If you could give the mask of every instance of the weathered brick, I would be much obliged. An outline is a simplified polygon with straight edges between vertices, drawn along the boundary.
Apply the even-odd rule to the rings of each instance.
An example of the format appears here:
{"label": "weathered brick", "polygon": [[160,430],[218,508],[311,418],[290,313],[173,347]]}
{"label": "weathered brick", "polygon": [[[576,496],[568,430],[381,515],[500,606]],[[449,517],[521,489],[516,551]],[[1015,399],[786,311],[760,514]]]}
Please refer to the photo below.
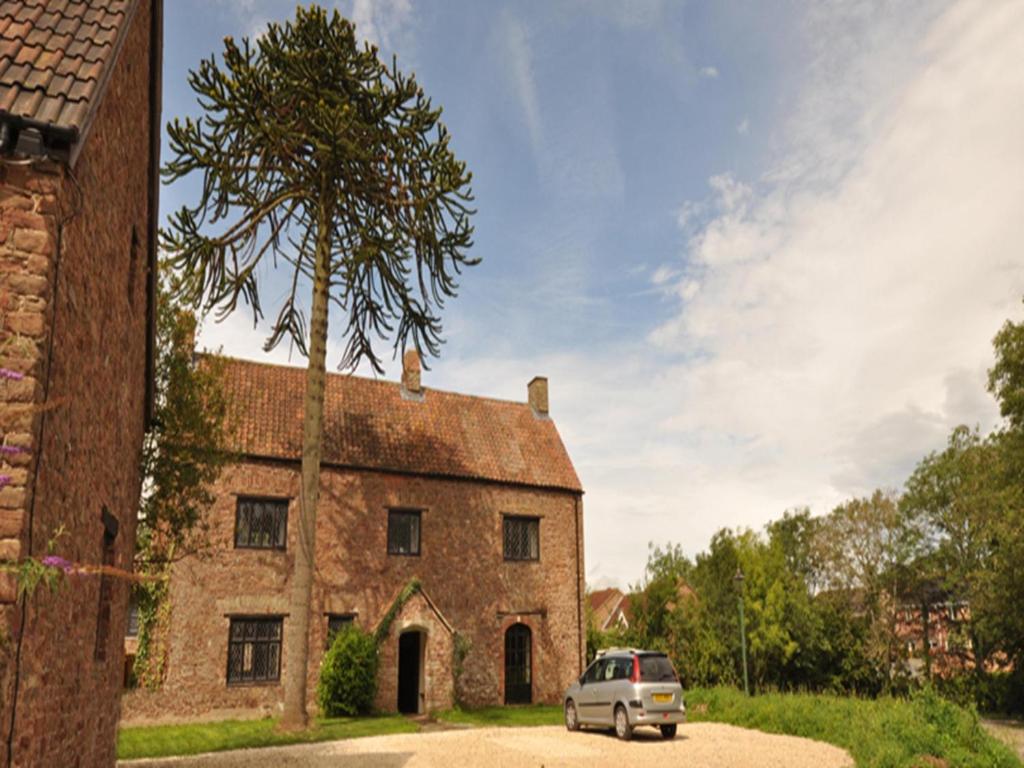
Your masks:
{"label": "weathered brick", "polygon": [[17,594],[17,583],[13,573],[0,572],[0,603],[11,603],[15,602]]}
{"label": "weathered brick", "polygon": [[30,376],[26,376],[20,380],[9,380],[0,384],[0,392],[2,392],[4,400],[9,403],[18,403],[31,402],[35,401],[40,390],[37,380]]}
{"label": "weathered brick", "polygon": [[37,338],[43,335],[45,327],[45,320],[43,314],[39,312],[34,312],[24,313],[21,312],[9,315],[6,319],[7,325],[7,329],[15,333],[23,334],[30,337]]}
{"label": "weathered brick", "polygon": [[0,490],[0,508],[9,509],[20,509],[24,506],[26,498],[25,487],[18,487],[8,486]]}
{"label": "weathered brick", "polygon": [[18,250],[40,254],[50,254],[53,250],[53,240],[49,232],[44,230],[28,229],[15,229],[12,242],[14,248]]}
{"label": "weathered brick", "polygon": [[18,560],[21,555],[21,543],[20,539],[14,538],[9,538],[5,539],[0,539],[0,561],[5,561],[13,562]]}
{"label": "weathered brick", "polygon": [[0,537],[15,537],[19,536],[23,533],[24,513],[21,509],[14,510],[0,509]]}
{"label": "weathered brick", "polygon": [[[397,704],[397,644],[403,627],[427,629],[424,659],[427,674],[424,701],[429,710],[451,706],[454,696],[473,706],[503,703],[504,633],[517,621],[531,628],[533,661],[532,696],[535,702],[557,702],[568,683],[581,672],[583,640],[581,636],[582,550],[576,527],[579,500],[575,493],[488,483],[325,468],[322,473],[308,678],[311,703],[326,639],[326,613],[356,613],[359,625],[374,630],[402,588],[415,576],[447,622],[471,644],[457,692],[453,687],[451,634],[425,601],[410,602],[398,617],[381,651],[377,708],[394,711]],[[171,591],[175,596],[169,633],[170,661],[165,685],[159,696],[130,696],[123,699],[123,716],[129,720],[163,713],[189,717],[215,709],[248,709],[254,714],[277,708],[283,699],[281,686],[226,687],[228,613],[284,613],[277,601],[287,597],[298,526],[289,520],[287,550],[263,552],[233,548],[237,496],[298,497],[299,468],[244,460],[226,470],[214,488],[217,499],[209,517],[213,557],[185,560],[174,567]],[[504,512],[540,517],[540,562],[511,562],[503,560],[502,522]],[[387,555],[388,507],[422,508],[420,557]]]}
{"label": "weathered brick", "polygon": [[9,289],[14,292],[20,294],[26,294],[38,296],[44,296],[48,295],[49,289],[49,281],[45,275],[30,274],[15,274],[8,277],[7,284]]}
{"label": "weathered brick", "polygon": [[1,214],[5,220],[10,222],[14,227],[42,231],[48,231],[48,222],[46,217],[37,213],[31,211],[19,209],[5,210]]}
{"label": "weathered brick", "polygon": [[0,209],[7,209],[27,211],[32,211],[35,207],[35,202],[32,196],[27,195],[17,190],[0,185]]}
{"label": "weathered brick", "polygon": [[31,273],[35,275],[48,275],[50,270],[51,261],[49,257],[45,255],[36,254],[28,257],[26,264],[26,269]]}

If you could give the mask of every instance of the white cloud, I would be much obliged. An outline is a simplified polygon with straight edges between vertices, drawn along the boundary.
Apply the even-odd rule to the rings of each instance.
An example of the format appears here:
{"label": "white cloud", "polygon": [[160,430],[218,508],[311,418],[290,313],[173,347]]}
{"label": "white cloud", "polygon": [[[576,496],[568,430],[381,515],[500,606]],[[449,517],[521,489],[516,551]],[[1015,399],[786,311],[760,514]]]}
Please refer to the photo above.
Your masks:
{"label": "white cloud", "polygon": [[505,47],[507,70],[515,96],[533,148],[535,153],[540,151],[543,139],[543,131],[537,92],[533,71],[533,57],[528,32],[523,22],[506,9],[501,15],[499,23],[501,38]]}
{"label": "white cloud", "polygon": [[413,8],[411,0],[353,0],[350,18],[356,26],[356,33],[364,40],[383,48],[394,49],[398,35],[407,28],[413,18]]}
{"label": "white cloud", "polygon": [[736,129],[737,133],[741,135],[748,135],[750,128],[750,121],[748,117],[745,117],[737,124]]}
{"label": "white cloud", "polygon": [[777,170],[751,186],[725,173],[710,180],[714,216],[691,238],[679,293],[699,276],[700,290],[688,296],[674,317],[653,331],[649,340],[671,354],[697,356],[673,371],[672,414],[659,425],[686,441],[704,441],[723,450],[687,457],[686,475],[723,492],[722,498],[690,511],[694,518],[676,520],[674,529],[688,533],[701,526],[695,516],[715,515],[758,525],[792,505],[817,502],[819,512],[848,495],[901,483],[917,458],[940,445],[951,426],[961,422],[991,426],[997,413],[984,388],[984,370],[991,362],[991,338],[1005,317],[1017,315],[1024,286],[1024,219],[1019,210],[1024,191],[1024,69],[1018,65],[1024,45],[1024,7],[1017,2],[962,2],[950,7],[919,40],[901,18],[885,18],[886,30],[866,29],[866,40],[885,43],[882,49],[838,43],[849,65],[815,76],[795,114],[815,116],[810,123],[794,123]]}
{"label": "white cloud", "polygon": [[702,66],[698,71],[699,77],[710,79],[715,79],[719,77],[719,70],[714,66]]}

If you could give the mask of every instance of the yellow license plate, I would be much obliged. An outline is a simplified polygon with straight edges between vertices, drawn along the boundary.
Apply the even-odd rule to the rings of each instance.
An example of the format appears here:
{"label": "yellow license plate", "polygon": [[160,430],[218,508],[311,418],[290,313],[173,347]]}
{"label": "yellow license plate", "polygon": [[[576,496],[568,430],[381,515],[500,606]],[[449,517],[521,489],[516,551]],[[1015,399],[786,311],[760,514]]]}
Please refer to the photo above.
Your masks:
{"label": "yellow license plate", "polygon": [[654,693],[653,696],[653,701],[656,703],[670,703],[673,698],[673,694],[659,693]]}

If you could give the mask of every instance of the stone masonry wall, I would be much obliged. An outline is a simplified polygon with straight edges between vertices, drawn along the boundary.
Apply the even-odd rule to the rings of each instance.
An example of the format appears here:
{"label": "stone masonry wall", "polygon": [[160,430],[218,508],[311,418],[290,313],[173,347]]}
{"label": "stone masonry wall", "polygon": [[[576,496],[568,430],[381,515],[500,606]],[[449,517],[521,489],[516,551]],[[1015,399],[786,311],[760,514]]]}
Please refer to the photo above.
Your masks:
{"label": "stone masonry wall", "polygon": [[[150,3],[139,6],[74,171],[50,162],[0,167],[0,366],[25,374],[23,380],[0,383],[0,431],[5,445],[23,447],[25,452],[3,454],[1,471],[10,481],[0,492],[0,557],[11,560],[26,554],[42,557],[60,529],[66,533],[55,540],[55,553],[76,562],[97,565],[103,560],[102,509],[106,508],[121,523],[114,545],[114,566],[130,571],[140,482],[138,467],[144,426],[149,135],[148,103]],[[125,580],[113,580],[106,642],[97,643],[100,608],[99,576],[72,575],[56,595],[39,590],[23,611],[14,603],[13,580],[0,581],[0,631],[9,639],[0,648],[0,763],[7,765],[9,737],[14,766],[110,766],[114,765],[128,587]],[[14,654],[21,635],[20,680],[14,697]]]}
{"label": "stone masonry wall", "polygon": [[[373,631],[402,588],[415,576],[442,615],[470,644],[458,692],[446,692],[442,669],[451,677],[451,645],[439,623],[412,600],[396,621],[382,653],[379,707],[396,709],[397,645],[401,628],[423,622],[427,629],[427,708],[447,707],[452,695],[473,706],[503,703],[504,630],[517,620],[530,626],[533,634],[533,701],[557,702],[566,685],[580,673],[585,641],[581,635],[582,533],[575,528],[579,497],[571,493],[473,482],[325,468],[322,474],[313,623],[310,640],[309,690],[311,704],[326,639],[328,613],[356,613],[359,625]],[[288,587],[295,545],[299,468],[295,463],[246,461],[228,468],[218,482],[217,499],[211,514],[210,554],[181,561],[172,573],[168,676],[161,692],[133,692],[124,697],[124,721],[278,713],[283,699],[281,685],[226,685],[229,615],[287,615]],[[237,495],[290,498],[287,551],[266,551],[232,548]],[[502,550],[503,513],[540,516],[540,562],[506,562]],[[412,508],[421,511],[421,556],[388,556],[386,543],[388,508]]]}

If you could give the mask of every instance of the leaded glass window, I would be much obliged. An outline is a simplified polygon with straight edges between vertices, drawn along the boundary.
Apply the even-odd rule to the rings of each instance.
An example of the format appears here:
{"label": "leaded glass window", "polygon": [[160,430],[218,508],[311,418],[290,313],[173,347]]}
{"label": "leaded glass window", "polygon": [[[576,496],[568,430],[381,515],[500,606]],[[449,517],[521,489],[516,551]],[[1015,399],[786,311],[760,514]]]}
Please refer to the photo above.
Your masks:
{"label": "leaded glass window", "polygon": [[240,497],[237,502],[236,513],[235,548],[278,549],[285,549],[287,524],[288,500],[278,499],[257,499]]}
{"label": "leaded glass window", "polygon": [[388,533],[387,548],[388,554],[397,555],[420,555],[420,529],[421,515],[420,511],[398,510],[390,510],[388,517]]}
{"label": "leaded glass window", "polygon": [[539,560],[539,518],[534,517],[506,516],[504,520],[504,556],[506,560]]}
{"label": "leaded glass window", "polygon": [[267,618],[232,618],[230,622],[227,679],[228,684],[243,683],[277,682],[280,678],[282,631],[283,620],[279,617]]}

